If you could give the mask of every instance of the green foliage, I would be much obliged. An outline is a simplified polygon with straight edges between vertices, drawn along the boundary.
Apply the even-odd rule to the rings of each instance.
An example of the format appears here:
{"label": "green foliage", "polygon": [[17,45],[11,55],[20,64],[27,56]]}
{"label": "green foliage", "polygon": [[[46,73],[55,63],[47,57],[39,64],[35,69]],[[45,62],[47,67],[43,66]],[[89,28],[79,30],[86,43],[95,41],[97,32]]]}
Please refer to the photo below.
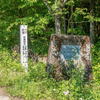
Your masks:
{"label": "green foliage", "polygon": [[70,1],[66,2],[66,5],[70,6],[73,5],[73,7],[75,3],[74,0],[68,0]]}
{"label": "green foliage", "polygon": [[[7,68],[13,71],[14,70],[15,71],[23,71],[22,67],[21,69],[21,64],[20,63],[16,63],[19,62],[18,59],[14,59],[14,62],[11,57],[10,51],[9,51],[4,48],[2,48],[1,44],[0,46],[0,62],[2,65],[2,67]],[[16,52],[15,52],[13,56],[16,56]],[[20,69],[21,70],[19,70],[19,69]]]}
{"label": "green foliage", "polygon": [[[28,33],[30,34],[30,38],[37,37],[45,36],[44,37],[46,40],[46,37],[52,35],[50,34],[55,33],[54,21],[54,17],[52,17],[51,18],[50,13],[42,0],[38,1],[39,0],[18,0],[16,1],[12,0],[8,2],[5,0],[1,0],[0,7],[1,5],[0,12],[0,39],[1,41],[5,47],[10,49],[11,46],[15,46],[14,45],[19,43],[19,25],[24,24],[28,25]],[[67,16],[68,18],[65,18],[68,20],[69,18],[68,16],[72,16],[71,15],[70,9],[71,5],[75,8],[75,10],[73,14],[74,18],[73,18],[75,22],[86,21],[100,21],[100,19],[98,15],[97,14],[98,3],[99,2],[95,1],[96,4],[95,9],[96,7],[96,12],[95,16],[91,16],[89,11],[88,8],[84,7],[85,6],[83,2],[82,6],[83,8],[80,7],[80,0],[75,0],[77,1],[71,0],[69,0],[66,4],[67,7],[63,9],[63,12],[59,12],[56,14],[61,13],[62,13],[62,17],[64,13],[68,15]],[[73,31],[75,32],[75,35],[84,35],[88,34],[89,25],[87,24],[81,26],[85,28],[81,31],[80,30],[80,24],[75,24],[75,29],[73,30],[69,29],[68,31],[69,33]],[[55,5],[53,0],[47,0],[50,5],[50,6],[54,11],[55,9]],[[57,2],[58,10],[61,2],[58,0]],[[63,33],[63,21],[61,24],[61,29]]]}
{"label": "green foliage", "polygon": [[49,46],[49,40],[45,37],[41,37],[43,36],[36,38],[38,39],[33,38],[31,42],[32,44],[33,45],[29,47],[30,50],[31,48],[33,52],[37,54],[46,55],[47,55]]}
{"label": "green foliage", "polygon": [[85,35],[86,34],[82,28],[83,27],[78,26],[72,30],[73,29],[69,28],[68,33],[70,33],[74,32],[75,35]]}
{"label": "green foliage", "polygon": [[[77,21],[82,21],[83,14],[84,15],[88,14],[87,13],[86,10],[87,12],[87,8],[82,8],[84,9],[80,8],[76,8],[75,12],[74,13],[74,20]],[[83,20],[84,20],[84,19],[83,18]]]}
{"label": "green foliage", "polygon": [[[2,1],[2,3],[0,5],[2,8],[1,10],[0,8],[0,12],[3,13],[0,17],[0,23],[1,21],[0,27],[1,31],[0,29],[0,41],[1,39],[3,43],[3,47],[4,46],[10,49],[9,47],[14,46],[14,45],[19,43],[19,25],[24,24],[24,25],[28,25],[28,31],[30,34],[30,38],[33,37],[41,35],[49,36],[52,34],[48,31],[52,30],[52,27],[48,27],[49,23],[52,24],[50,21],[52,20],[52,19],[48,13],[48,11],[46,7],[45,8],[44,3],[43,1],[31,0],[27,0],[23,1],[23,0],[22,1],[18,0],[16,1],[12,0],[11,2],[10,0],[8,4],[4,3],[7,1]],[[53,29],[52,33],[54,31]],[[10,11],[9,9],[10,7]]]}
{"label": "green foliage", "polygon": [[[82,70],[80,69],[77,70],[77,73],[75,69],[72,70],[73,74],[72,74],[70,79],[68,80],[64,80],[57,82],[52,78],[49,78],[48,80],[48,75],[46,71],[45,72],[46,65],[42,63],[39,62],[34,65],[32,63],[31,59],[29,59],[28,65],[28,71],[26,74],[23,69],[20,65],[20,62],[16,62],[18,61],[16,59],[12,61],[11,57],[8,51],[0,46],[1,47],[0,52],[0,57],[1,55],[0,62],[0,86],[6,86],[6,92],[10,93],[9,94],[9,95],[17,97],[21,97],[26,100],[30,100],[34,99],[37,100],[41,99],[60,100],[80,100],[82,97],[82,100],[87,100],[94,99],[99,100],[100,96],[99,94],[100,92],[100,88],[96,88],[100,86],[100,83],[95,82],[90,85],[87,84],[83,85],[82,86],[82,81],[83,81],[81,76],[82,74]],[[96,69],[94,69],[94,72],[96,72]],[[1,63],[4,61],[6,63]],[[99,75],[98,72],[97,74]],[[68,73],[70,73],[69,71]],[[99,77],[98,78],[99,80]]]}
{"label": "green foliage", "polygon": [[[46,54],[47,56],[49,44],[49,36],[53,33],[55,33],[54,20],[54,18],[50,16],[50,13],[42,0],[0,0],[0,86],[6,86],[7,88],[6,92],[7,91],[10,95],[18,97],[22,97],[24,99],[31,100],[35,99],[36,100],[42,99],[51,100],[80,100],[81,98],[84,100],[95,100],[93,99],[99,100],[100,98],[100,55],[100,42],[96,41],[98,42],[93,46],[92,51],[92,60],[93,68],[94,80],[90,87],[90,85],[86,84],[83,88],[82,81],[83,83],[82,76],[82,70],[78,68],[77,73],[75,69],[72,70],[73,74],[74,75],[72,75],[71,71],[66,72],[72,77],[67,81],[63,80],[57,83],[52,77],[48,80],[48,75],[45,71],[45,69],[46,65],[42,63],[39,62],[36,64],[34,66],[31,59],[29,59],[28,64],[28,73],[25,73],[23,67],[21,67],[21,64],[18,58],[14,59],[12,59],[9,49],[14,45],[19,43],[19,25],[24,24],[28,25],[28,33],[30,36],[30,40],[32,45],[29,47],[34,53],[39,54]],[[94,16],[91,16],[89,12],[89,7],[85,7],[84,2],[82,5],[82,9],[80,5],[80,0],[69,0],[66,4],[66,9],[62,9],[65,11],[63,12],[58,12],[57,14],[59,13],[63,15],[64,13],[68,15],[66,19],[68,20],[70,15],[71,15],[70,11],[71,3],[75,10],[73,16],[75,17],[73,18],[75,22],[85,21],[89,21],[89,22],[94,20],[97,23],[100,19],[98,14],[98,10],[97,6],[95,6],[96,10]],[[69,28],[68,32],[70,33],[74,32],[76,36],[77,35],[89,35],[89,24],[87,23],[76,23],[75,26],[74,31]],[[55,12],[55,7],[54,0],[47,0],[50,5],[53,9]],[[60,4],[60,0],[58,0],[57,5],[59,9]],[[61,29],[63,32],[63,21],[61,24]],[[14,57],[17,55],[15,51],[13,55]]]}
{"label": "green foliage", "polygon": [[92,58],[93,70],[94,76],[94,80],[99,82],[100,84],[100,62],[99,64],[100,60],[100,49],[99,51],[100,47],[100,41],[98,42],[93,46],[92,51]]}

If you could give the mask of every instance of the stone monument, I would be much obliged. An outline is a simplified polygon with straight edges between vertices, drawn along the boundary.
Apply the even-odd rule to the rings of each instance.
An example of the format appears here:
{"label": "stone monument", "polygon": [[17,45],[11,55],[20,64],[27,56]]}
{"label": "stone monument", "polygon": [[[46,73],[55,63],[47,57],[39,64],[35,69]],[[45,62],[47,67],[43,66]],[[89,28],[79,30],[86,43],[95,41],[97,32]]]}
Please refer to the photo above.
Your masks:
{"label": "stone monument", "polygon": [[[66,79],[69,79],[69,77],[66,73],[66,71],[74,69],[78,69],[82,64],[82,66],[84,73],[83,77],[85,82],[89,80],[90,82],[93,78],[92,69],[91,50],[90,43],[90,38],[87,36],[83,36],[69,35],[53,34],[52,34],[50,38],[50,42],[48,54],[47,63],[46,71],[48,72],[48,76],[50,77],[50,75],[57,80],[57,81],[62,80],[63,76],[66,76]],[[71,60],[71,65],[69,61],[69,60]],[[52,68],[54,68],[53,72],[52,69]],[[71,67],[68,67],[69,66]]]}

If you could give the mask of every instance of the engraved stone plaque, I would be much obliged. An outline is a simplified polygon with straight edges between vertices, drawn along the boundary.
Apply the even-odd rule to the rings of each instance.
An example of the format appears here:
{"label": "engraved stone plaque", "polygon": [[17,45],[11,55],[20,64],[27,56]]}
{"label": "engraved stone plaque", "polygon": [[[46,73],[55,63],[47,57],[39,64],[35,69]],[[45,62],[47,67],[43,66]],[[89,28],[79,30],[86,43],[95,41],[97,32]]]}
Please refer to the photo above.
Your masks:
{"label": "engraved stone plaque", "polygon": [[80,60],[80,46],[78,45],[62,45],[61,48],[61,59],[70,60]]}

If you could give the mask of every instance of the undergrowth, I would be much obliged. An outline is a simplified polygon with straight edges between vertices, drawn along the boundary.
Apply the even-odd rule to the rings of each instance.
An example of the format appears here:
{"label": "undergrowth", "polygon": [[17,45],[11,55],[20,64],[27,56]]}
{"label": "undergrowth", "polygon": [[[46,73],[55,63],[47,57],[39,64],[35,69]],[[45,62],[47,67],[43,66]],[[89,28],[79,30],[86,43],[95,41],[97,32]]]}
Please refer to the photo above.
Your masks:
{"label": "undergrowth", "polygon": [[99,72],[100,63],[96,63],[99,61],[100,61],[100,55],[99,57],[100,51],[97,51],[97,46],[96,46],[92,48],[93,58],[93,67],[94,79],[92,83],[83,85],[79,83],[83,83],[82,82],[80,79],[80,77],[76,77],[74,74],[69,80],[64,80],[57,82],[52,78],[48,78],[48,75],[46,71],[45,72],[46,65],[43,63],[39,62],[34,65],[31,60],[30,58],[28,61],[28,71],[26,74],[23,69],[25,69],[21,66],[20,62],[15,59],[16,60],[12,60],[12,59],[9,52],[5,49],[0,49],[0,86],[5,86],[6,88],[6,92],[8,92],[10,96],[20,97],[26,100],[64,100],[100,100],[100,70]]}

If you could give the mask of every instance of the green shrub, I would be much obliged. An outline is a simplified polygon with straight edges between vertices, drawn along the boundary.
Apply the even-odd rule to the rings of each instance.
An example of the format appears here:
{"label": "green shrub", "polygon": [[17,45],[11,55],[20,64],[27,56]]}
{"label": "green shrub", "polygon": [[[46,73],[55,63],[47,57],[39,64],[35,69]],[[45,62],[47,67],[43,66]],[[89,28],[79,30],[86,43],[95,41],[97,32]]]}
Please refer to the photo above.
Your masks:
{"label": "green shrub", "polygon": [[98,42],[94,45],[93,44],[92,51],[92,65],[94,77],[94,80],[99,82],[100,84],[100,41]]}

